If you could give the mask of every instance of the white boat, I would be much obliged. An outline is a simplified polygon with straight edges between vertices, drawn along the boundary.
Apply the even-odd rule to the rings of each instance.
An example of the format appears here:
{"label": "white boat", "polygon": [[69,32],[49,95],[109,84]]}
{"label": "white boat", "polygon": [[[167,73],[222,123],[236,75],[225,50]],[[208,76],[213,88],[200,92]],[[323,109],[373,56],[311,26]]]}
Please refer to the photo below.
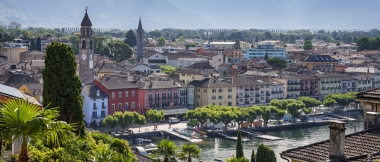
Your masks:
{"label": "white boat", "polygon": [[147,145],[146,144],[145,149],[153,149],[158,147],[154,144],[152,143],[151,143]]}

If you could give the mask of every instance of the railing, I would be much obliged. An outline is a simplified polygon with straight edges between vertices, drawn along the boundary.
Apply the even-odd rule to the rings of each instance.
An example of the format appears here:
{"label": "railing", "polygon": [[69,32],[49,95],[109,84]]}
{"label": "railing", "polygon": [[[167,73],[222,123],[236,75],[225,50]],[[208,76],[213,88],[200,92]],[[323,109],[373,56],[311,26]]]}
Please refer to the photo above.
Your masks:
{"label": "railing", "polygon": [[291,89],[288,89],[288,91],[299,91],[301,89],[295,88]]}
{"label": "railing", "polygon": [[251,96],[249,95],[245,95],[246,98]]}
{"label": "railing", "polygon": [[255,90],[259,90],[259,88],[255,88]]}
{"label": "railing", "polygon": [[166,96],[162,96],[162,100],[168,99],[166,97]]}
{"label": "railing", "polygon": [[93,106],[93,110],[98,110],[98,106]]}
{"label": "railing", "polygon": [[178,99],[178,96],[174,96],[174,99]]}
{"label": "railing", "polygon": [[325,87],[322,87],[322,90],[325,90]]}
{"label": "railing", "polygon": [[104,105],[102,105],[102,109],[106,109],[106,106]]}
{"label": "railing", "polygon": [[266,93],[266,96],[270,96],[271,94],[270,93]]}
{"label": "railing", "polygon": [[238,94],[236,97],[237,98],[239,98]]}
{"label": "railing", "polygon": [[245,101],[245,104],[249,104],[250,102],[249,101]]}
{"label": "railing", "polygon": [[250,88],[250,91],[254,91],[254,88]]}
{"label": "railing", "polygon": [[155,100],[160,100],[160,97],[155,97]]}
{"label": "railing", "polygon": [[247,89],[246,87],[245,91],[249,91],[248,87]]}
{"label": "railing", "polygon": [[236,105],[239,105],[239,102],[236,102]]}
{"label": "railing", "polygon": [[299,82],[288,82],[288,85],[298,85],[302,83]]}
{"label": "railing", "polygon": [[255,103],[260,103],[260,101],[258,100],[256,100]]}
{"label": "railing", "polygon": [[180,93],[181,96],[185,96],[189,94],[187,92],[185,93]]}
{"label": "railing", "polygon": [[155,99],[151,98],[148,98],[148,101],[153,101]]}
{"label": "railing", "polygon": [[259,97],[261,95],[259,94],[255,94],[256,97]]}
{"label": "railing", "polygon": [[272,91],[272,94],[276,94],[278,92],[276,91]]}
{"label": "railing", "polygon": [[104,114],[102,114],[101,117],[103,117],[103,118],[107,116]]}
{"label": "railing", "polygon": [[334,83],[337,83],[337,81],[334,81]]}
{"label": "railing", "polygon": [[283,93],[283,90],[279,90],[278,93]]}
{"label": "railing", "polygon": [[266,102],[270,102],[270,99],[266,99]]}

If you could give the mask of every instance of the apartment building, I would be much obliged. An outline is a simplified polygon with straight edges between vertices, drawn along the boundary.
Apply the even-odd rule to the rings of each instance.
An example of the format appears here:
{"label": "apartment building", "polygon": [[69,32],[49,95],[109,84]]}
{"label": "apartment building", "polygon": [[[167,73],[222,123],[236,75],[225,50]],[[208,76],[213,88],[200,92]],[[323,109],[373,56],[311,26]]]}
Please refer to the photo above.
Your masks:
{"label": "apartment building", "polygon": [[367,76],[372,78],[373,79],[372,81],[373,85],[372,86],[373,88],[380,87],[380,67],[376,66],[366,66],[364,67],[347,67],[345,70],[346,73],[348,73],[352,75],[363,76]]}
{"label": "apartment building", "polygon": [[334,73],[325,73],[323,74],[319,74],[313,75],[318,78],[319,78],[320,92],[320,101],[324,101],[324,97],[330,94],[334,94],[341,93],[342,88],[341,83],[342,85],[342,80],[343,76],[342,74]]}
{"label": "apartment building", "polygon": [[238,77],[234,77],[227,81],[230,81],[232,85],[236,87],[236,106],[249,106],[254,104],[256,105],[261,104],[265,104],[269,103],[271,98],[272,92],[271,83],[265,78],[256,78]]}
{"label": "apartment building", "polygon": [[317,70],[325,72],[329,72],[334,71],[336,66],[336,65],[340,62],[329,55],[325,55],[313,54],[311,55],[310,55],[302,62],[302,66],[306,67],[310,70]]}
{"label": "apartment building", "polygon": [[358,79],[352,76],[348,75],[344,75],[342,78],[342,89],[341,93],[354,92],[356,92],[358,87],[357,88]]}
{"label": "apartment building", "polygon": [[371,77],[363,76],[352,76],[357,79],[357,85],[356,92],[359,92],[369,90],[373,88],[372,85],[373,85],[372,81],[373,81]]}
{"label": "apartment building", "polygon": [[300,97],[300,87],[301,83],[300,81],[300,77],[295,75],[282,75],[278,77],[273,79],[284,84],[284,98],[289,99],[294,98],[292,99],[296,99],[299,95]]}
{"label": "apartment building", "polygon": [[319,79],[316,77],[308,75],[303,75],[299,76],[301,82],[300,87],[300,95],[303,96],[311,97],[317,99],[319,99]]}
{"label": "apartment building", "polygon": [[219,72],[215,72],[211,70],[206,70],[188,69],[183,69],[178,71],[175,73],[179,75],[179,80],[186,84],[190,83],[192,81],[196,80],[201,81],[207,78],[211,78],[213,74],[217,74]]}

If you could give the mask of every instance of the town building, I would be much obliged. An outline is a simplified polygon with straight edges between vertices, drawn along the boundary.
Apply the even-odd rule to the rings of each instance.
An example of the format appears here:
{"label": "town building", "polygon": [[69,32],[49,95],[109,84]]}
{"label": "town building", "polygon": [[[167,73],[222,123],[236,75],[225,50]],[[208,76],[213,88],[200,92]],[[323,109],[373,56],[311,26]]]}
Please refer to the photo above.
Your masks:
{"label": "town building", "polygon": [[33,97],[38,101],[41,103],[43,102],[42,94],[43,90],[43,84],[41,83],[28,83],[24,84],[18,88],[18,90],[23,92],[28,95]]}
{"label": "town building", "polygon": [[320,91],[319,84],[319,79],[316,77],[308,75],[298,75],[300,79],[301,83],[300,86],[300,95],[303,96],[311,97],[316,99],[319,100],[319,89]]}
{"label": "town building", "polygon": [[124,73],[128,73],[129,71],[120,65],[116,63],[110,61],[110,62],[103,60],[103,62],[100,62],[98,63],[94,66],[93,71],[96,75],[95,77],[98,78],[100,78],[104,76],[109,75],[107,76],[118,74],[122,72]]}
{"label": "town building", "polygon": [[359,92],[369,90],[373,88],[372,85],[373,85],[372,83],[372,79],[371,77],[363,76],[352,76],[357,79],[357,87],[356,92]]}
{"label": "town building", "polygon": [[226,50],[225,53],[226,57],[232,60],[239,60],[243,58],[242,56],[242,52],[244,51],[240,50]]}
{"label": "town building", "polygon": [[214,48],[229,49],[234,49],[234,46],[235,42],[206,42],[202,44],[204,49]]}
{"label": "town building", "polygon": [[[207,70],[205,69],[210,70],[214,70],[215,68],[211,66],[209,62],[207,61],[203,61],[205,62],[197,62],[193,64],[189,65],[191,66],[186,67],[186,69],[192,69]],[[219,67],[220,69],[220,66]]]}
{"label": "town building", "polygon": [[167,61],[167,57],[164,55],[155,51],[151,50],[152,51],[146,51],[143,55],[140,62],[143,64],[147,64],[156,65],[165,64],[169,63]]}
{"label": "town building", "polygon": [[320,96],[319,100],[323,102],[324,101],[324,97],[330,94],[334,94],[341,93],[342,87],[342,80],[343,76],[342,74],[334,73],[325,73],[323,74],[315,74],[314,76],[318,78],[319,78],[320,92]]}
{"label": "town building", "polygon": [[36,100],[35,98],[24,93],[13,87],[8,86],[6,85],[0,84],[0,101],[2,104],[6,104],[8,100],[15,99],[28,100],[28,102],[36,105],[41,108],[43,108],[42,107],[41,103]]}
{"label": "town building", "polygon": [[235,88],[236,86],[236,106],[250,106],[254,104],[256,105],[267,104],[269,103],[271,98],[272,92],[271,84],[273,84],[268,81],[268,79],[255,78],[237,77],[233,77],[230,79],[226,81],[229,81]]}
{"label": "town building", "polygon": [[15,21],[11,22],[10,23],[8,26],[8,29],[21,29],[22,26],[21,23],[19,23]]}
{"label": "town building", "polygon": [[268,43],[256,45],[256,48],[251,48],[246,50],[246,59],[259,58],[264,58],[266,54],[268,54],[268,58],[272,58],[275,57],[279,58],[286,59],[286,49],[284,48],[274,48],[276,47],[272,44],[268,42]]}
{"label": "town building", "polygon": [[380,87],[380,67],[374,66],[366,66],[364,67],[347,67],[345,70],[345,72],[350,74],[352,75],[363,76],[367,76],[373,78],[372,84],[373,82],[373,88]]}
{"label": "town building", "polygon": [[284,98],[289,99],[294,99],[298,98],[299,95],[300,97],[300,87],[301,83],[300,81],[300,77],[295,75],[281,75],[278,77],[272,79],[275,80],[284,84]]}
{"label": "town building", "polygon": [[358,79],[352,76],[348,75],[344,75],[342,78],[342,89],[341,93],[344,93],[342,94],[349,92],[356,92],[358,87],[357,85],[358,83]]}
{"label": "town building", "polygon": [[94,42],[92,34],[92,24],[89,17],[87,13],[87,7],[86,10],[85,15],[81,23],[80,35],[79,42],[79,71],[79,75],[82,82],[82,84],[87,84],[93,82],[94,78],[94,70],[93,72],[94,65],[93,61],[94,57]]}
{"label": "town building", "polygon": [[269,99],[280,99],[278,100],[284,99],[284,84],[275,80],[271,79],[268,79],[268,80],[271,84],[271,90],[272,88],[271,94],[271,98]]}
{"label": "town building", "polygon": [[211,70],[206,70],[188,69],[183,69],[175,72],[177,74],[179,74],[179,80],[184,83],[187,84],[193,81],[194,80],[201,81],[207,78],[211,78],[213,75],[218,73]]}
{"label": "town building", "polygon": [[330,72],[335,70],[335,68],[339,61],[329,55],[325,55],[313,54],[311,55],[310,55],[302,62],[302,66],[305,67],[306,67],[310,70],[319,70],[325,72]]}
{"label": "town building", "polygon": [[3,56],[0,58],[4,61],[8,61],[12,63],[17,63],[21,61],[20,57],[20,53],[27,51],[28,51],[28,47],[24,46],[20,43],[9,43],[7,42],[0,46],[0,56]]}
{"label": "town building", "polygon": [[34,50],[28,50],[30,51],[21,52],[20,55],[20,60],[24,61],[35,60],[44,60],[45,58],[46,53]]}
{"label": "town building", "polygon": [[83,104],[84,122],[85,120],[88,127],[93,121],[96,125],[100,125],[101,121],[108,115],[108,96],[97,87],[98,86],[92,85],[85,85],[83,88],[81,93],[83,97]]}
{"label": "town building", "polygon": [[208,60],[211,66],[212,66],[217,70],[220,64],[225,63],[229,62],[228,61],[228,60],[225,55],[220,55],[213,53],[200,53],[196,54],[198,58],[203,58]]}

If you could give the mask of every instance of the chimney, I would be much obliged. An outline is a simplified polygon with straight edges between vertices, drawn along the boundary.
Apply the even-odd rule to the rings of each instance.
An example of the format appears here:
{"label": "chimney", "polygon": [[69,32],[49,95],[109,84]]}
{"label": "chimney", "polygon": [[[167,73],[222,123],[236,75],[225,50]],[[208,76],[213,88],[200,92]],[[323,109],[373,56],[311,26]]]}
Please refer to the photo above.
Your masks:
{"label": "chimney", "polygon": [[98,89],[96,92],[97,97],[101,96],[100,95],[100,91]]}
{"label": "chimney", "polygon": [[331,121],[330,122],[330,127],[329,125],[330,131],[329,151],[329,157],[330,161],[339,161],[344,157],[345,147],[345,135],[346,123],[341,121],[335,120]]}
{"label": "chimney", "polygon": [[378,112],[366,112],[365,119],[364,128],[365,130],[370,129],[377,128],[379,124],[378,122],[378,118],[379,114]]}
{"label": "chimney", "polygon": [[33,90],[33,95],[35,95],[36,91],[36,89]]}

